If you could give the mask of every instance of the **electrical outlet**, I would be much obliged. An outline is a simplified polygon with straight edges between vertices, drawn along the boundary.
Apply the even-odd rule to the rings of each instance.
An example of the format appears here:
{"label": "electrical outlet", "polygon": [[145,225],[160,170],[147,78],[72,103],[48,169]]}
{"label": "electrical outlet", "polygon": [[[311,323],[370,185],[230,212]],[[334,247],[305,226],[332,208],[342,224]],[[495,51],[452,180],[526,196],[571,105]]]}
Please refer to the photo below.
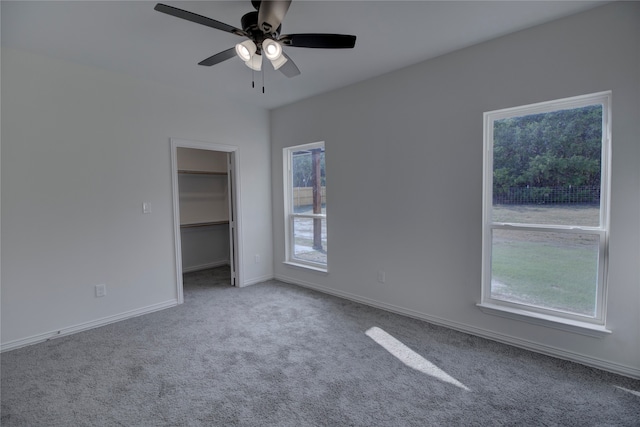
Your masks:
{"label": "electrical outlet", "polygon": [[258,264],[261,262],[260,256],[261,255],[257,254],[255,256],[255,263]]}
{"label": "electrical outlet", "polygon": [[144,214],[148,214],[151,213],[151,204],[148,202],[143,202],[143,212]]}
{"label": "electrical outlet", "polygon": [[98,297],[104,297],[106,294],[106,285],[104,284],[97,284],[99,285],[95,285],[95,296]]}
{"label": "electrical outlet", "polygon": [[379,283],[384,284],[386,280],[386,276],[384,270],[379,270],[377,274],[377,279]]}

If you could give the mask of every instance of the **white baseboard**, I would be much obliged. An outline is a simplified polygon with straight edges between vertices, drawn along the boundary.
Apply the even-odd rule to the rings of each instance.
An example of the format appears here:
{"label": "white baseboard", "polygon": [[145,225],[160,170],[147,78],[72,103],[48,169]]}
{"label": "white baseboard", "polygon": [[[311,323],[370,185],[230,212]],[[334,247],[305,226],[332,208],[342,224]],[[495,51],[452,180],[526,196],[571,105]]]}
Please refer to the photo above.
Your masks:
{"label": "white baseboard", "polygon": [[274,279],[274,275],[264,275],[259,277],[247,280],[246,279],[242,285],[242,287],[252,285],[270,280]]}
{"label": "white baseboard", "polygon": [[230,259],[222,259],[224,260],[219,260],[208,263],[198,265],[189,267],[183,267],[182,272],[184,273],[188,273],[207,269],[219,267],[226,265],[230,265]]}
{"label": "white baseboard", "polygon": [[177,305],[177,299],[173,299],[165,302],[155,304],[137,309],[87,322],[32,336],[0,344],[0,352],[10,351],[22,347],[69,335],[83,331],[103,326],[120,321],[172,307]]}
{"label": "white baseboard", "polygon": [[517,347],[531,351],[566,360],[633,378],[640,379],[640,369],[557,348],[539,343],[461,323],[456,322],[379,301],[345,292],[328,288],[308,282],[277,274],[274,279],[308,288],[381,309],[421,320],[437,325]]}

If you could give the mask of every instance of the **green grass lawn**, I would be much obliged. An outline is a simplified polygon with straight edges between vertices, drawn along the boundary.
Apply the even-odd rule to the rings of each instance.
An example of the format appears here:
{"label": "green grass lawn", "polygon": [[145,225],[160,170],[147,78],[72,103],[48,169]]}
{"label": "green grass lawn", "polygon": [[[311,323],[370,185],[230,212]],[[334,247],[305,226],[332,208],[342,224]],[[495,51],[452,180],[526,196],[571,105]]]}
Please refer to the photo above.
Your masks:
{"label": "green grass lawn", "polygon": [[588,248],[553,247],[542,243],[511,242],[494,244],[492,263],[492,272],[494,280],[492,287],[492,296],[509,301],[522,303],[593,316],[595,309],[595,297],[597,278],[597,252],[594,260],[594,252]]}
{"label": "green grass lawn", "polygon": [[[597,282],[598,241],[595,236],[558,233],[513,231],[509,230],[494,230],[492,262],[492,297],[498,299],[591,316],[595,315],[596,288]],[[564,207],[545,208],[541,213],[546,218],[565,218],[574,214],[581,216],[597,216],[597,207],[592,209]],[[531,222],[535,222],[538,207],[527,208],[520,206],[512,208],[502,206],[497,214],[511,216],[526,215]]]}

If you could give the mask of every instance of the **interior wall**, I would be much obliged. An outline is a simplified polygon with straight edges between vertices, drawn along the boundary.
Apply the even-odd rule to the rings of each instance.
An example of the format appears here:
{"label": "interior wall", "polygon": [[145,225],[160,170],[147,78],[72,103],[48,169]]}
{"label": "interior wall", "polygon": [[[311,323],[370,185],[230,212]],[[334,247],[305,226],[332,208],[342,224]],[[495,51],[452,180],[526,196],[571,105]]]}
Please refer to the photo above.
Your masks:
{"label": "interior wall", "polygon": [[[243,276],[246,285],[272,277],[272,252],[268,113],[261,109],[213,100],[197,94],[189,94],[155,83],[22,51],[2,48],[2,180],[2,267],[1,336],[3,350],[20,345],[131,315],[172,305],[177,301],[171,180],[170,137],[238,146],[243,233],[240,237],[244,259],[253,260],[255,254],[261,254],[262,263],[245,263]],[[107,296],[96,299],[93,287],[97,284],[106,284]],[[142,202],[151,203],[151,214],[142,214]],[[250,122],[240,119],[248,115],[253,118]]]}
{"label": "interior wall", "polygon": [[227,162],[228,154],[225,152],[197,149],[181,147],[177,147],[177,165],[179,170],[199,171],[218,172],[227,173]]}
{"label": "interior wall", "polygon": [[228,225],[215,225],[213,226],[190,228],[182,228],[181,231],[182,272],[185,273],[223,266],[230,264],[230,250],[229,229]]}
{"label": "interior wall", "polygon": [[[615,3],[461,50],[384,76],[274,110],[271,116],[274,251],[276,277],[481,335],[640,378],[640,220],[640,119],[640,3]],[[613,137],[610,251],[607,326],[614,332],[602,339],[484,314],[477,307],[481,291],[483,112],[612,89],[613,93]],[[284,147],[325,140],[327,180],[328,275],[285,265],[282,153]],[[386,272],[386,284],[377,283],[377,270]]]}

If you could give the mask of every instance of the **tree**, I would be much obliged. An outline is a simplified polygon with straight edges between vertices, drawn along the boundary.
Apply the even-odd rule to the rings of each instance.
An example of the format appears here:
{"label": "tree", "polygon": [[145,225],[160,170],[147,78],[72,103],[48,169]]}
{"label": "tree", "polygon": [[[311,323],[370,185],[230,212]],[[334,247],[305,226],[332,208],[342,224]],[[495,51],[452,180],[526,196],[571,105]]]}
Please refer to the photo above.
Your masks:
{"label": "tree", "polygon": [[579,186],[588,186],[599,187],[601,163],[602,107],[598,105],[584,107],[503,119],[494,121],[494,144],[493,148],[494,174],[494,194],[505,194],[513,188],[531,188],[550,189],[558,187]]}
{"label": "tree", "polygon": [[[311,187],[313,178],[312,157],[311,151],[299,151],[293,153],[293,187]],[[325,172],[325,155],[323,150],[320,154],[320,163],[321,185],[325,187],[325,181],[326,177]]]}

